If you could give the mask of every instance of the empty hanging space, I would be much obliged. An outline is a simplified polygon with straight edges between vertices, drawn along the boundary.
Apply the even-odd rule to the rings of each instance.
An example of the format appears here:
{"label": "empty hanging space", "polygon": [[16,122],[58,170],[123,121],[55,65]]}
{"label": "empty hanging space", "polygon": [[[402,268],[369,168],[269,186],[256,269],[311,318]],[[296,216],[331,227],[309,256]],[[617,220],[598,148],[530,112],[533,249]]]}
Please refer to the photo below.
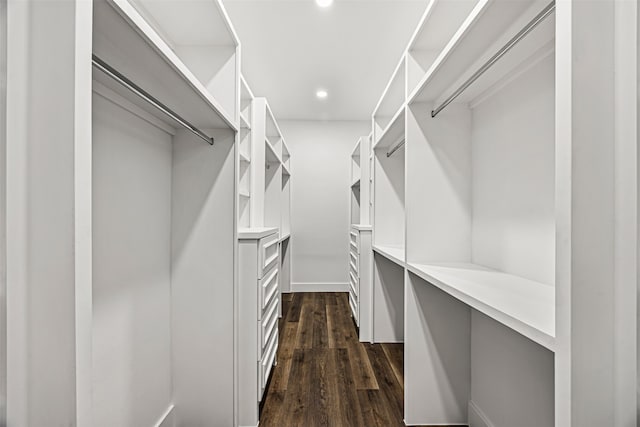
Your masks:
{"label": "empty hanging space", "polygon": [[[233,331],[226,326],[233,320],[235,131],[220,101],[198,79],[130,3],[116,0],[112,2],[94,1],[92,112],[92,228],[93,250],[92,383],[93,389],[92,426],[136,426],[165,424],[188,425],[233,422],[233,396],[227,391],[233,387]],[[221,16],[215,2],[200,2],[212,19]],[[236,50],[228,35],[217,43],[229,50]],[[180,16],[193,12],[191,3],[175,11]],[[180,37],[179,31],[163,27],[173,36]]]}
{"label": "empty hanging space", "polygon": [[[407,383],[407,423],[493,422],[497,425],[553,426],[555,325],[555,254],[556,240],[555,199],[555,22],[552,4],[529,1],[479,2],[427,72],[408,103],[406,138],[411,155],[407,157],[407,267],[410,273],[407,285],[406,376],[414,380]],[[427,411],[423,399],[425,388],[444,397],[435,410]],[[434,381],[433,374],[442,371],[465,372],[470,372],[461,384],[457,376]],[[437,358],[440,351],[446,352],[452,344],[462,350],[459,358]],[[449,340],[438,337],[438,321],[450,325]],[[440,314],[432,301],[444,300],[452,309]],[[459,316],[471,320],[460,324]]]}

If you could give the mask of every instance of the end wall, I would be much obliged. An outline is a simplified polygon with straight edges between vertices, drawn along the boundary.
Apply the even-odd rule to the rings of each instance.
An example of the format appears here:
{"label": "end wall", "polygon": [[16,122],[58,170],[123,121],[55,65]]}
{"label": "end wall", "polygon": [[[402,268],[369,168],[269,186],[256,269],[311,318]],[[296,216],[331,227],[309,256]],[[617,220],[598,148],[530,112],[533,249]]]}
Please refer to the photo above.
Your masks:
{"label": "end wall", "polygon": [[291,200],[292,217],[291,221],[292,233],[292,292],[337,291],[348,291],[348,256],[350,154],[359,137],[370,132],[370,121],[279,121],[280,126],[291,152],[292,193]]}

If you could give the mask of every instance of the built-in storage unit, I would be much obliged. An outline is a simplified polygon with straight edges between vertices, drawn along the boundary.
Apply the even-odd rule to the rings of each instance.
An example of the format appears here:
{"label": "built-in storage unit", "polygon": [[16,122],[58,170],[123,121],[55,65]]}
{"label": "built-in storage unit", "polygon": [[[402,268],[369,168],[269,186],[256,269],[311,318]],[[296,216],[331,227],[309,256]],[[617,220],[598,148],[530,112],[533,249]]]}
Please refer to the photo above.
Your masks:
{"label": "built-in storage unit", "polygon": [[254,228],[239,232],[239,288],[240,292],[239,317],[240,338],[238,343],[239,399],[239,426],[257,426],[259,422],[259,403],[262,399],[273,366],[275,362],[278,348],[278,324],[280,305],[279,279],[280,267],[278,228]]}
{"label": "built-in storage unit", "polygon": [[[250,119],[247,125],[250,129],[249,147],[250,159],[247,173],[251,184],[249,201],[250,221],[239,223],[239,271],[240,283],[239,368],[240,374],[239,393],[240,397],[239,420],[241,426],[254,426],[258,424],[259,408],[277,352],[278,320],[282,314],[281,293],[290,291],[291,273],[291,216],[290,212],[291,200],[291,154],[266,99],[251,96],[251,101],[242,109]],[[246,92],[251,93],[245,80]]]}
{"label": "built-in storage unit", "polygon": [[[629,93],[610,94],[614,84],[630,85],[627,75],[614,73],[632,52],[607,56],[590,28],[601,13],[611,18],[602,29],[613,45],[614,27],[638,30],[620,15],[614,20],[613,8],[558,4],[528,0],[431,1],[372,117],[375,157],[373,341],[405,341],[405,421],[407,425],[538,426],[596,425],[607,422],[602,413],[588,408],[596,395],[612,408],[611,394],[602,391],[600,381],[609,381],[617,391],[634,388],[614,369],[633,371],[625,339],[615,338],[613,305],[601,305],[601,296],[613,304],[615,291],[631,296],[633,289],[614,277],[636,277],[623,264],[601,264],[596,253],[611,261],[616,239],[612,220],[621,221],[633,207],[627,204],[621,212],[602,207],[603,196],[617,187],[615,177],[637,167],[616,171],[614,149],[631,154],[628,138],[618,137],[614,145],[602,142],[603,135],[634,133],[615,116],[635,107]],[[594,340],[606,347],[607,339],[617,339],[615,350],[627,358],[588,357],[590,329]],[[591,90],[620,107],[616,113],[603,107],[584,108],[593,101]],[[603,182],[586,159],[599,163],[598,156],[604,156]],[[607,375],[575,367],[594,363],[609,370]],[[576,61],[596,68],[583,75],[570,67]],[[607,327],[588,317],[596,311]],[[576,398],[586,406],[574,412]],[[609,242],[603,248],[594,236]],[[573,18],[573,31],[564,32]],[[590,188],[599,202],[591,202]],[[635,406],[625,397],[625,408]],[[576,387],[576,380],[590,391]],[[403,86],[405,97],[396,95]]]}
{"label": "built-in storage unit", "polygon": [[373,174],[375,182],[373,194],[373,246],[374,256],[372,309],[373,313],[373,329],[372,334],[374,342],[402,342],[404,327],[404,283],[405,249],[405,101],[406,61],[404,56],[396,68],[373,114]]}
{"label": "built-in storage unit", "polygon": [[[11,272],[21,264],[29,276],[18,282],[25,295],[8,303],[16,313],[11,325],[25,337],[23,344],[10,343],[10,369],[21,389],[10,388],[10,425],[146,426],[157,425],[234,425],[234,348],[236,216],[235,203],[237,104],[239,81],[239,44],[220,1],[168,2],[114,0],[110,1],[25,2],[11,6],[11,26],[28,48],[12,47],[11,74],[19,77],[10,84],[32,108],[21,110],[15,103],[9,108],[21,121],[11,131],[22,148],[11,153],[19,170],[8,172],[16,195],[29,203],[9,203],[16,208],[9,221],[16,234],[9,237],[9,247],[19,241],[30,251],[12,251]],[[189,28],[175,23],[192,22]],[[22,225],[13,221],[24,218]]]}
{"label": "built-in storage unit", "polygon": [[361,341],[372,341],[373,319],[372,315],[373,293],[372,276],[372,228],[370,224],[370,160],[370,136],[364,136],[359,138],[351,154],[350,216],[351,220],[349,243],[349,303],[354,320],[359,329],[359,336]]}

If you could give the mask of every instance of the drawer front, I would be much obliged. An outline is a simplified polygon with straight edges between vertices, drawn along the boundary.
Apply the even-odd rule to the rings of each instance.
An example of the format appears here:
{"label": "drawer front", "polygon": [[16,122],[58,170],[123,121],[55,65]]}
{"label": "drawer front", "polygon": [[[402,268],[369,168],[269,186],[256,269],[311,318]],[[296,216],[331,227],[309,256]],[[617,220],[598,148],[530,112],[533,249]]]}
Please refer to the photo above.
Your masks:
{"label": "drawer front", "polygon": [[258,348],[258,353],[257,357],[260,357],[264,352],[273,335],[277,333],[279,316],[279,304],[280,300],[279,298],[275,298],[264,315],[260,324],[260,340]]}
{"label": "drawer front", "polygon": [[359,248],[357,244],[353,241],[350,241],[350,252],[359,253]]}
{"label": "drawer front", "polygon": [[350,260],[349,260],[351,268],[355,273],[356,271],[356,276],[359,269],[359,256],[356,254],[350,252]]}
{"label": "drawer front", "polygon": [[359,294],[359,281],[357,277],[352,273],[350,271],[350,292],[353,293],[353,294],[357,301]]}
{"label": "drawer front", "polygon": [[276,360],[277,351],[278,347],[278,332],[272,337],[267,346],[267,348],[262,357],[259,363],[260,363],[259,369],[260,375],[259,381],[260,383],[258,400],[261,400],[272,368]]}
{"label": "drawer front", "polygon": [[356,251],[359,246],[359,232],[356,230],[352,229],[351,231],[350,229],[350,243],[353,247],[354,245],[356,249]]}
{"label": "drawer front", "polygon": [[262,319],[265,314],[267,309],[274,300],[278,299],[279,285],[278,287],[279,270],[276,264],[268,273],[266,273],[264,278],[260,280],[258,284],[259,290],[258,320]]}
{"label": "drawer front", "polygon": [[258,277],[262,278],[265,276],[272,266],[277,265],[279,256],[278,241],[278,232],[271,235],[260,240],[258,249],[259,257]]}
{"label": "drawer front", "polygon": [[350,292],[349,295],[349,304],[351,308],[352,314],[355,320],[356,320],[356,324],[359,326],[358,305],[357,301],[356,300]]}

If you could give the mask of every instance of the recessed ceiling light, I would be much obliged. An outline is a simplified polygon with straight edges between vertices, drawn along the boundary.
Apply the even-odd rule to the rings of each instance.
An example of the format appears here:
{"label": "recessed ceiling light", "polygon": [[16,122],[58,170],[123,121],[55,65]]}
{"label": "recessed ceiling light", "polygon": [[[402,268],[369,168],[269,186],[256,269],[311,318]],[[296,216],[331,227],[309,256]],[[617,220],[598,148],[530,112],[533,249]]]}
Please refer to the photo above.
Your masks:
{"label": "recessed ceiling light", "polygon": [[316,96],[320,99],[322,99],[327,98],[328,94],[326,90],[321,89],[316,92]]}
{"label": "recessed ceiling light", "polygon": [[330,6],[333,2],[333,0],[316,0],[317,5],[321,7],[326,7]]}

